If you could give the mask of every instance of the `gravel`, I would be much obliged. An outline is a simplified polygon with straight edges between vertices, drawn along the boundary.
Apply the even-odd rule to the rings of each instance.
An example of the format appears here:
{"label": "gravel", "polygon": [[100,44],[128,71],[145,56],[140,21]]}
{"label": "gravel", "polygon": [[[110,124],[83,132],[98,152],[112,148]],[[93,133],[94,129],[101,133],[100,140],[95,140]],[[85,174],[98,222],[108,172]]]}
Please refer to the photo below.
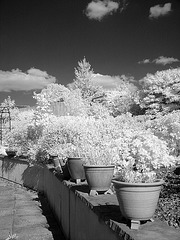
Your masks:
{"label": "gravel", "polygon": [[170,226],[176,228],[180,228],[180,166],[175,169],[169,169],[168,171],[164,171],[161,173],[164,177],[165,183],[163,186],[161,191],[157,209],[156,210],[155,215],[154,217],[159,219],[166,223]]}

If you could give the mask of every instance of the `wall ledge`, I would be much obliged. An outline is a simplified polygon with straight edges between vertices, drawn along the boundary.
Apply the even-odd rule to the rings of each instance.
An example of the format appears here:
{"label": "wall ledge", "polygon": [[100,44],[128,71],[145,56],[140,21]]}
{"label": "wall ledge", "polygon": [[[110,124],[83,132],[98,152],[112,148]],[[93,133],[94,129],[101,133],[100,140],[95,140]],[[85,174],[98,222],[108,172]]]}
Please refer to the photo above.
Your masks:
{"label": "wall ledge", "polygon": [[115,195],[109,195],[111,194],[103,195],[103,194],[93,197],[88,195],[89,189],[87,183],[85,182],[79,185],[76,184],[69,181],[63,181],[66,186],[72,191],[73,191],[76,196],[81,199],[81,201],[85,203],[88,208],[89,208],[98,216],[99,220],[105,222],[106,225],[120,237],[120,239],[131,240],[150,240],[154,239],[163,240],[167,240],[171,239],[175,240],[179,240],[180,230],[175,229],[169,226],[165,223],[157,219],[154,219],[154,222],[148,221],[143,224],[141,224],[139,230],[134,230],[130,229],[130,222],[123,218],[120,212],[119,204]]}
{"label": "wall ledge", "polygon": [[77,185],[75,182],[64,180],[62,174],[57,173],[52,165],[43,166],[38,164],[31,166],[26,162],[17,161],[14,159],[0,159],[0,177],[10,180],[22,185],[42,192],[46,195],[52,210],[63,230],[65,235],[68,240],[110,240],[150,240],[154,239],[163,240],[167,240],[171,239],[175,240],[179,240],[180,233],[180,229],[176,229],[157,219],[153,222],[146,222],[145,224],[141,224],[139,230],[134,230],[130,229],[129,224],[121,215],[118,202],[115,195],[107,195],[89,196],[89,187],[85,181]]}

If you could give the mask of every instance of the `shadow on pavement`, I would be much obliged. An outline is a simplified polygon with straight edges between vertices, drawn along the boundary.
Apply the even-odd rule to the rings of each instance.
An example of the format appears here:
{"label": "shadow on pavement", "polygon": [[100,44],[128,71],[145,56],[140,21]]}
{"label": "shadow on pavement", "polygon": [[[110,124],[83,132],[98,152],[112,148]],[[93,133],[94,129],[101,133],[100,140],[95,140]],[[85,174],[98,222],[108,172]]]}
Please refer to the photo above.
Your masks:
{"label": "shadow on pavement", "polygon": [[42,214],[46,217],[48,225],[48,230],[51,231],[54,240],[66,240],[66,239],[63,234],[61,227],[58,223],[56,219],[53,214],[47,199],[44,194],[39,193],[37,198],[32,199],[41,203]]}

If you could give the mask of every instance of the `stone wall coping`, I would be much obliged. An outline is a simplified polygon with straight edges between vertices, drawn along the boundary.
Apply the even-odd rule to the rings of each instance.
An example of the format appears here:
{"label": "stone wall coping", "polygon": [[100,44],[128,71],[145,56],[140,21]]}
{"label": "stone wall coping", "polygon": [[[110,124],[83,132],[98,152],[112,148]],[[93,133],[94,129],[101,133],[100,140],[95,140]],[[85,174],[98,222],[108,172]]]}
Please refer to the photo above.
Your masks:
{"label": "stone wall coping", "polygon": [[[80,183],[79,185],[74,182],[69,180],[63,180],[63,176],[55,171],[52,173],[69,188],[79,198],[99,217],[100,221],[104,221],[106,225],[107,225],[118,235],[120,239],[129,240],[150,240],[154,239],[163,240],[170,240],[168,239],[179,240],[180,238],[180,230],[169,226],[164,222],[157,219],[153,219],[153,222],[149,221],[141,224],[139,230],[134,230],[130,229],[130,222],[123,218],[120,212],[119,205],[117,198],[115,194],[111,195],[109,194],[103,195],[105,194],[100,194],[96,196],[92,196],[88,195],[89,189],[88,185],[86,181]],[[48,167],[52,172],[53,167]]]}
{"label": "stone wall coping", "polygon": [[[112,232],[112,236],[116,237],[113,239],[134,240],[150,240],[154,239],[161,240],[180,240],[180,229],[176,229],[157,219],[154,219],[154,223],[149,221],[143,224],[141,224],[139,230],[134,230],[130,229],[128,221],[122,217],[117,199],[115,194],[109,195],[101,194],[97,196],[89,196],[89,188],[87,182],[83,181],[79,185],[72,181],[63,179],[63,175],[56,171],[53,165],[49,165],[35,164],[34,178],[31,177],[31,166],[26,160],[10,159],[6,162],[4,158],[2,164],[0,161],[1,166],[5,168],[6,172],[4,173],[3,168],[1,173],[2,177],[14,181],[19,181],[19,184],[24,184],[25,174],[28,178],[27,185],[38,191],[44,191],[46,182],[44,182],[44,176],[51,178],[49,188],[46,188],[51,204],[56,216],[56,210],[60,215],[59,209],[60,205],[64,207],[62,215],[59,221],[63,220],[63,226],[65,226],[65,230],[68,238],[69,226],[72,230],[71,220],[72,222],[76,207],[73,201],[76,201],[79,212],[84,203],[87,208],[86,213],[88,217],[89,211],[92,211],[94,218],[101,227],[103,226]],[[54,184],[61,187],[61,191],[64,191],[65,195],[65,199],[71,203],[71,207],[65,205],[65,203],[59,205],[58,201],[54,201],[56,198],[56,191],[51,192],[51,188]],[[67,216],[64,214],[68,214],[68,219],[63,219]],[[83,235],[83,228],[79,230]],[[27,173],[26,170],[26,166],[23,164],[27,164]],[[22,164],[22,168],[17,165]],[[71,232],[74,234],[75,229]],[[16,165],[18,170],[16,172]],[[92,217],[91,212],[89,216]],[[81,228],[81,225],[77,226]]]}

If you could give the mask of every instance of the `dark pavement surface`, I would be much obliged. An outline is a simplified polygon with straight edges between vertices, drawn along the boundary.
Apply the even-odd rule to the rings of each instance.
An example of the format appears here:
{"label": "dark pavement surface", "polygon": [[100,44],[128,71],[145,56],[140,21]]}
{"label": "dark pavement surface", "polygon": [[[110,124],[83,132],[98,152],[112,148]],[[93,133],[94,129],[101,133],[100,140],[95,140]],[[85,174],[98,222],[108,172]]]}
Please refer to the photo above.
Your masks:
{"label": "dark pavement surface", "polygon": [[18,240],[65,240],[63,234],[52,213],[45,197],[35,192],[22,187],[18,185],[8,181],[0,178],[0,240],[4,240],[8,239],[9,234],[16,235]]}

